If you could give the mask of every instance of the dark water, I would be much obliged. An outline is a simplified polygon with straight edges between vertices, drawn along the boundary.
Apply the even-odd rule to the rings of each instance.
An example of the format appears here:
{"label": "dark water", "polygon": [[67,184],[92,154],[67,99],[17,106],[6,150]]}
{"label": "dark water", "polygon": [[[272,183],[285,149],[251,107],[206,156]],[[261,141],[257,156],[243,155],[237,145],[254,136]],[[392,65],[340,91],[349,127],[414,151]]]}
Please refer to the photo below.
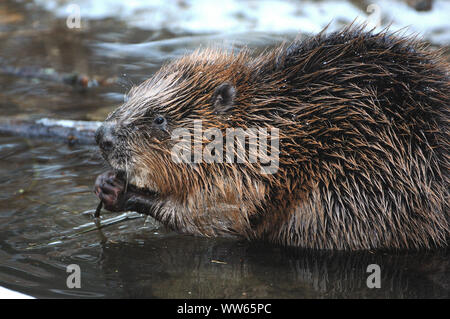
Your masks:
{"label": "dark water", "polygon": [[[92,213],[98,203],[91,191],[95,177],[105,169],[95,147],[71,146],[61,143],[0,135],[0,285],[37,297],[88,297],[210,298],[449,298],[450,282],[449,251],[412,253],[365,253],[317,252],[294,250],[234,240],[199,238],[168,232],[151,219],[134,214],[103,214],[101,228],[94,223]],[[215,44],[227,47],[247,44],[256,49],[291,38],[292,34],[274,35],[266,32],[232,35],[173,33],[166,30],[143,30],[127,27],[112,18],[91,22],[88,30],[74,31],[66,29],[64,21],[26,1],[22,3],[8,1],[0,3],[0,65],[49,68],[62,72],[77,72],[95,76],[110,77],[121,76],[124,84],[82,92],[62,84],[8,75],[0,75],[0,116],[52,117],[88,120],[101,119],[120,103],[127,89],[149,76],[166,60],[180,55],[201,45]],[[367,268],[371,263],[381,266],[381,289],[369,289],[366,284]],[[68,264],[78,264],[81,269],[81,289],[69,289],[66,284]]]}

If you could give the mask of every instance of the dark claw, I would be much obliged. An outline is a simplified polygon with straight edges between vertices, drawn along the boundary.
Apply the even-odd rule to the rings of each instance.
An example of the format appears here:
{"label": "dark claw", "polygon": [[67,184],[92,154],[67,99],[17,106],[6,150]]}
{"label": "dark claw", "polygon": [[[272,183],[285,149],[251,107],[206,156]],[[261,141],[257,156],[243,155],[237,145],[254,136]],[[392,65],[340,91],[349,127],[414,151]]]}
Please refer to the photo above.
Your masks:
{"label": "dark claw", "polygon": [[118,178],[115,172],[109,171],[98,176],[96,180],[94,188],[94,192],[103,204],[105,209],[115,212],[124,211],[125,209],[125,200],[124,185],[124,181]]}

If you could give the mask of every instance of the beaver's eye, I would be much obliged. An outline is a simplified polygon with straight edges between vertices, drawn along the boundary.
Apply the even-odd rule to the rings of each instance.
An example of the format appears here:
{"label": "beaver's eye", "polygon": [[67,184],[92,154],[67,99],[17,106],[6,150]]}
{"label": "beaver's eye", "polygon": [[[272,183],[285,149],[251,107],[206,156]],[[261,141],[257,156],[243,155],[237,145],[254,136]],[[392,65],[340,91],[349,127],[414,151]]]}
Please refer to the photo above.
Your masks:
{"label": "beaver's eye", "polygon": [[165,118],[162,116],[158,116],[154,119],[154,123],[158,125],[160,125],[164,123],[165,122]]}

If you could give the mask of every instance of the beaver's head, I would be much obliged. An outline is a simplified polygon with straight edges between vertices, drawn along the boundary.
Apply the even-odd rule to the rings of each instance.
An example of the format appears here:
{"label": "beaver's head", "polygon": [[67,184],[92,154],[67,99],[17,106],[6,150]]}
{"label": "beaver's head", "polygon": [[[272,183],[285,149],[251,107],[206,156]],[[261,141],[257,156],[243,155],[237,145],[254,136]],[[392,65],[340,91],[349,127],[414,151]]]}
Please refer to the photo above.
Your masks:
{"label": "beaver's head", "polygon": [[[248,87],[252,72],[246,63],[247,56],[245,52],[237,55],[220,53],[214,50],[205,50],[182,58],[165,66],[152,77],[130,91],[124,104],[109,115],[95,135],[103,156],[113,169],[124,172],[129,182],[138,187],[162,193],[183,191],[183,187],[194,189],[189,183],[198,183],[205,173],[200,170],[201,162],[188,165],[174,162],[172,150],[175,143],[172,136],[176,129],[188,129],[191,133],[197,120],[201,120],[202,129],[213,128],[223,130],[229,127],[244,126],[248,125],[249,120],[245,118],[244,108],[248,106],[252,87]],[[240,89],[244,84],[247,88],[244,90]]]}

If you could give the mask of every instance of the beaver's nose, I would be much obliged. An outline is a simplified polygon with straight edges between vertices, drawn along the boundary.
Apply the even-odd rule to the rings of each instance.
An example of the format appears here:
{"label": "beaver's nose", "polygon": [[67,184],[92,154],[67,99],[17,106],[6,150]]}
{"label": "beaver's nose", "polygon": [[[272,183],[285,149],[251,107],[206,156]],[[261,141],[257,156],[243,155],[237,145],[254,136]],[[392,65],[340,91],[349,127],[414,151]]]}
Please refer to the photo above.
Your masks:
{"label": "beaver's nose", "polygon": [[114,131],[114,125],[110,123],[103,123],[97,130],[95,134],[96,143],[98,144],[102,151],[106,153],[110,152],[113,148],[115,143],[115,137],[113,133]]}

